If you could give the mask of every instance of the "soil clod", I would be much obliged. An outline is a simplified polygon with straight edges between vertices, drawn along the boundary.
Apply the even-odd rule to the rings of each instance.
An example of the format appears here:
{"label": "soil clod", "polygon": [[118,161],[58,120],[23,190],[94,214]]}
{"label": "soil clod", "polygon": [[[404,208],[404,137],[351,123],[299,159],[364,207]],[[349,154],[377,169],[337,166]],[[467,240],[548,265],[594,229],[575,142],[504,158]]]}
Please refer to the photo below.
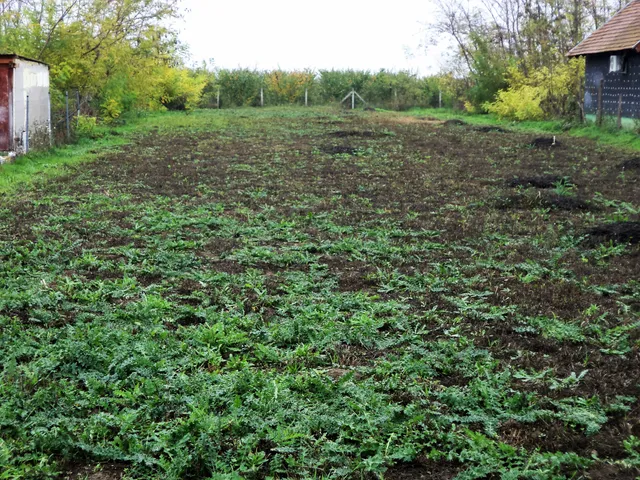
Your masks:
{"label": "soil clod", "polygon": [[624,162],[620,165],[620,168],[624,170],[633,170],[640,171],[640,157],[636,157],[636,158],[631,159]]}
{"label": "soil clod", "polygon": [[571,211],[575,210],[582,211],[587,211],[594,210],[594,206],[589,202],[579,197],[553,194],[554,195],[542,195],[534,197],[523,195],[515,195],[499,198],[496,203],[496,207],[500,209],[523,209],[550,208],[560,210]]}
{"label": "soil clod", "polygon": [[355,155],[358,149],[353,147],[347,146],[326,146],[321,148],[322,152],[332,155],[337,155],[341,154],[346,155]]}
{"label": "soil clod", "polygon": [[486,125],[484,126],[478,126],[473,128],[474,131],[485,133],[511,133],[510,131],[497,126]]}
{"label": "soil clod", "polygon": [[640,243],[640,222],[616,222],[595,227],[588,231],[587,233],[590,243],[602,243],[611,242],[619,244],[624,244],[629,243],[636,244]]}
{"label": "soil clod", "polygon": [[559,185],[566,186],[574,185],[567,177],[556,175],[542,175],[538,176],[515,178],[511,179],[507,184],[511,187],[532,187],[542,189],[548,189],[553,188]]}
{"label": "soil clod", "polygon": [[561,146],[560,142],[554,137],[540,137],[535,139],[531,142],[531,146],[535,148],[557,148]]}
{"label": "soil clod", "polygon": [[372,138],[376,136],[375,132],[369,131],[363,131],[352,130],[348,131],[338,131],[330,133],[329,135],[338,138],[357,137]]}

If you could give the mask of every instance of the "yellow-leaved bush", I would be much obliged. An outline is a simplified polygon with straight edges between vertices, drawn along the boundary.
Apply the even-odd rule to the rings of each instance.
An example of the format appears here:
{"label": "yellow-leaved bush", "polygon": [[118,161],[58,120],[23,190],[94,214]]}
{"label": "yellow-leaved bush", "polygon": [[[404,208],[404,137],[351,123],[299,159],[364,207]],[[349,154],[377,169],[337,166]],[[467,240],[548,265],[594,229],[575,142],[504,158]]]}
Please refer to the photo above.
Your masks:
{"label": "yellow-leaved bush", "polygon": [[264,82],[271,101],[276,104],[291,104],[295,103],[304,97],[305,88],[310,87],[313,83],[315,74],[311,71],[297,71],[287,72],[280,70],[276,70],[265,75]]}
{"label": "yellow-leaved bush", "polygon": [[486,103],[484,106],[489,113],[493,113],[497,115],[501,118],[506,118],[519,121],[528,120],[539,120],[545,117],[544,110],[540,107],[542,94],[539,88],[526,85],[515,88],[511,87],[507,90],[503,90],[498,92],[496,101],[492,103]]}
{"label": "yellow-leaved bush", "polygon": [[160,102],[164,107],[170,110],[191,110],[197,106],[207,81],[204,75],[193,74],[188,70],[184,68],[171,68],[166,66],[159,69],[157,80],[157,86],[159,90]]}
{"label": "yellow-leaved bush", "polygon": [[584,59],[572,59],[565,63],[559,64],[551,69],[544,67],[528,71],[526,75],[519,67],[509,67],[507,78],[509,85],[508,89],[498,92],[495,102],[485,103],[484,107],[489,113],[494,113],[500,117],[515,120],[537,120],[554,117],[565,116],[572,113],[576,109],[581,96],[581,91],[585,68]]}

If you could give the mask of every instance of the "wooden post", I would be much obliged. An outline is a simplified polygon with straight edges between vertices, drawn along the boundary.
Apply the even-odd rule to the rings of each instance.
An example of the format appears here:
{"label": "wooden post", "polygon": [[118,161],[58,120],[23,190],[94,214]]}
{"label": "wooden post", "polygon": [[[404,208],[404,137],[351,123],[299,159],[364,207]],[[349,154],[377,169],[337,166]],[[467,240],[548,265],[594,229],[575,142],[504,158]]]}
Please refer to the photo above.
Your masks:
{"label": "wooden post", "polygon": [[80,105],[80,97],[79,90],[77,90],[76,93],[76,126],[78,126],[80,121],[81,110]]}
{"label": "wooden post", "polygon": [[66,121],[66,131],[67,139],[71,138],[70,137],[70,122],[69,101],[69,95],[67,90],[65,93],[65,107],[66,113],[65,117]]}
{"label": "wooden post", "polygon": [[308,88],[305,88],[305,107],[309,106],[308,105]]}
{"label": "wooden post", "polygon": [[577,97],[577,103],[579,110],[579,120],[581,124],[585,124],[586,122],[586,116],[584,106],[584,91],[580,90]]}
{"label": "wooden post", "polygon": [[260,97],[261,107],[264,107],[264,92],[262,87],[260,90]]}
{"label": "wooden post", "polygon": [[398,96],[397,89],[394,89],[394,109],[397,110],[399,109],[398,98]]}
{"label": "wooden post", "polygon": [[438,103],[440,110],[442,107],[442,92],[443,91],[439,90],[439,103]]}
{"label": "wooden post", "polygon": [[218,88],[217,93],[217,109],[220,109],[220,88]]}
{"label": "wooden post", "polygon": [[601,79],[599,83],[598,92],[597,109],[596,122],[597,126],[602,126],[603,120],[603,97],[604,79]]}
{"label": "wooden post", "polygon": [[620,131],[622,128],[622,114],[623,110],[622,106],[623,106],[622,98],[622,94],[620,94],[619,97],[618,108],[617,123],[617,127]]}

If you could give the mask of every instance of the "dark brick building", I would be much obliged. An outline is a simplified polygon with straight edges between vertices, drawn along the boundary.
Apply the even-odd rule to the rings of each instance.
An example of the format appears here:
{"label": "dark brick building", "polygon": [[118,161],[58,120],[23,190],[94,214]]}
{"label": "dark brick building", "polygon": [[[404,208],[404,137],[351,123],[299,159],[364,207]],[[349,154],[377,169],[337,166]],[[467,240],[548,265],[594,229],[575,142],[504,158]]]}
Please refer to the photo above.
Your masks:
{"label": "dark brick building", "polygon": [[640,118],[640,0],[633,0],[603,26],[570,51],[568,57],[586,56],[585,100],[584,98],[585,114],[597,114],[598,102],[598,89],[603,79],[603,113],[609,115],[617,115],[620,98],[622,94],[622,112],[624,117]]}

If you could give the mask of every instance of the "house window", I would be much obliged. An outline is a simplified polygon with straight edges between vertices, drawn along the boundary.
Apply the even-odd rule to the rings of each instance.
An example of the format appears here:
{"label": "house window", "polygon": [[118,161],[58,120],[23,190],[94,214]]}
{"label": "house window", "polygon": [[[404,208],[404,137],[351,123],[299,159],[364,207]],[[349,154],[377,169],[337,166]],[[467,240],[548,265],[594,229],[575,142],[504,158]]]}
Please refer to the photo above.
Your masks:
{"label": "house window", "polygon": [[610,73],[616,73],[623,72],[624,62],[625,64],[623,57],[620,55],[613,55],[611,56],[610,57]]}

